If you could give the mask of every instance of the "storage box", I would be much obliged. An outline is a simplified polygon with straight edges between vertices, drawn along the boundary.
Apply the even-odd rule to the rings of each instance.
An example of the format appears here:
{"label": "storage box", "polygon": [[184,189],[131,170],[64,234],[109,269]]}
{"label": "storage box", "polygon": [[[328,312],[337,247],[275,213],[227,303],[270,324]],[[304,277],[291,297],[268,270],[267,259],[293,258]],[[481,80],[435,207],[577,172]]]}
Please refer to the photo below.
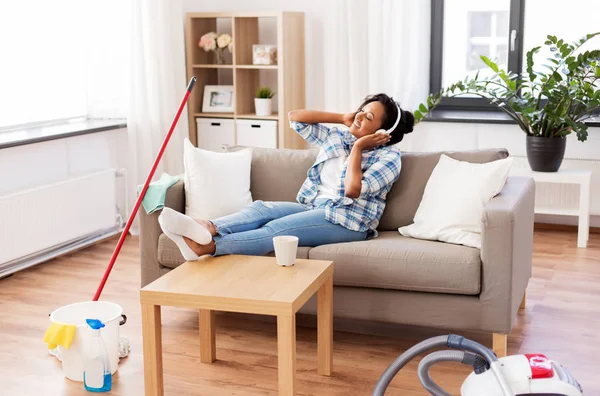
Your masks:
{"label": "storage box", "polygon": [[237,131],[237,144],[243,146],[270,148],[277,148],[277,121],[271,120],[239,119],[236,121]]}
{"label": "storage box", "polygon": [[196,118],[197,128],[197,136],[198,148],[212,151],[221,152],[224,150],[224,146],[235,146],[234,119],[216,118]]}

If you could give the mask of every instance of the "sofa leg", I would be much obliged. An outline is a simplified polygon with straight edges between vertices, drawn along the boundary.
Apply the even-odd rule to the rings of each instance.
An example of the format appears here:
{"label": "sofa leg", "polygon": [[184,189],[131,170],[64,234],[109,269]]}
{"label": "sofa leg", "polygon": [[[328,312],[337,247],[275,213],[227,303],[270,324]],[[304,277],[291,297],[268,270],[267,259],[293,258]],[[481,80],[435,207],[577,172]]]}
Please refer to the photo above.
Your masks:
{"label": "sofa leg", "polygon": [[521,302],[519,308],[521,309],[525,309],[526,305],[526,300],[527,292],[525,291]]}
{"label": "sofa leg", "polygon": [[498,358],[507,356],[507,334],[505,334],[493,333],[493,350],[497,356]]}

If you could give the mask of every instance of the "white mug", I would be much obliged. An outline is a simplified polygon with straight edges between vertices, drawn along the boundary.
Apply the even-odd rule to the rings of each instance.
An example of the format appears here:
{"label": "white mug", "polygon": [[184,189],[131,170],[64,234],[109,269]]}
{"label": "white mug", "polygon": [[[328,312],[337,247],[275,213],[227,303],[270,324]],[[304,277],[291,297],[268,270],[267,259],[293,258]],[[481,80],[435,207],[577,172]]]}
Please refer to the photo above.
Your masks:
{"label": "white mug", "polygon": [[281,266],[291,266],[295,264],[297,250],[299,238],[298,237],[292,236],[277,236],[273,238],[274,249],[277,263]]}

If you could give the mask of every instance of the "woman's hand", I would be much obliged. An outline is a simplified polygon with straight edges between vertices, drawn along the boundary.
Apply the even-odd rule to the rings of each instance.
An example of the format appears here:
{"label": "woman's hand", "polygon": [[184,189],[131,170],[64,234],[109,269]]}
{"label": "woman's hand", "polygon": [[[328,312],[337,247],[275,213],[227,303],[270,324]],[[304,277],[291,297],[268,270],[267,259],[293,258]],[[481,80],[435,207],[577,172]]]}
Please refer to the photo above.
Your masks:
{"label": "woman's hand", "polygon": [[359,198],[362,187],[362,179],[363,175],[361,166],[362,158],[362,152],[385,144],[390,141],[390,136],[387,134],[376,134],[367,135],[362,137],[355,142],[349,157],[345,179],[345,196],[354,199]]}
{"label": "woman's hand", "polygon": [[354,146],[362,151],[369,150],[374,148],[385,144],[389,142],[391,138],[389,134],[375,133],[359,138],[354,144]]}
{"label": "woman's hand", "polygon": [[348,127],[349,127],[353,124],[355,116],[356,116],[357,112],[350,112],[352,113],[347,113],[343,115],[343,124]]}

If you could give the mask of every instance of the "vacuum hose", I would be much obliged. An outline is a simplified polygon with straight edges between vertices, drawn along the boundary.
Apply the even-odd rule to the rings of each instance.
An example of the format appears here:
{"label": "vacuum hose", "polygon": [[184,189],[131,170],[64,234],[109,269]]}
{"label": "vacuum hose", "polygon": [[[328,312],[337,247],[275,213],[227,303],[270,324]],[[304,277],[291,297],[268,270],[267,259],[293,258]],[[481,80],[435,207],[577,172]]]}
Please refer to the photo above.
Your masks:
{"label": "vacuum hose", "polygon": [[503,396],[514,396],[507,382],[502,373],[501,366],[496,356],[491,350],[476,342],[458,335],[450,334],[431,338],[423,341],[410,348],[396,359],[383,373],[377,383],[373,392],[373,396],[384,396],[384,393],[394,377],[406,364],[419,354],[432,349],[441,347],[454,349],[457,351],[445,351],[435,352],[423,359],[419,367],[419,377],[424,387],[434,396],[450,396],[444,391],[429,377],[429,367],[440,361],[456,361],[473,366],[476,372],[491,369],[495,376]]}
{"label": "vacuum hose", "polygon": [[453,396],[446,392],[434,382],[430,375],[429,371],[432,366],[440,362],[458,362],[475,367],[485,366],[487,363],[482,357],[474,353],[465,351],[448,350],[446,351],[439,351],[431,353],[421,360],[418,367],[418,373],[419,379],[424,388],[431,394],[435,396]]}
{"label": "vacuum hose", "polygon": [[410,361],[415,357],[426,351],[436,348],[443,347],[447,347],[448,339],[449,335],[444,335],[431,338],[423,341],[413,346],[400,356],[387,368],[378,381],[373,392],[373,396],[383,396],[385,391],[396,374]]}

